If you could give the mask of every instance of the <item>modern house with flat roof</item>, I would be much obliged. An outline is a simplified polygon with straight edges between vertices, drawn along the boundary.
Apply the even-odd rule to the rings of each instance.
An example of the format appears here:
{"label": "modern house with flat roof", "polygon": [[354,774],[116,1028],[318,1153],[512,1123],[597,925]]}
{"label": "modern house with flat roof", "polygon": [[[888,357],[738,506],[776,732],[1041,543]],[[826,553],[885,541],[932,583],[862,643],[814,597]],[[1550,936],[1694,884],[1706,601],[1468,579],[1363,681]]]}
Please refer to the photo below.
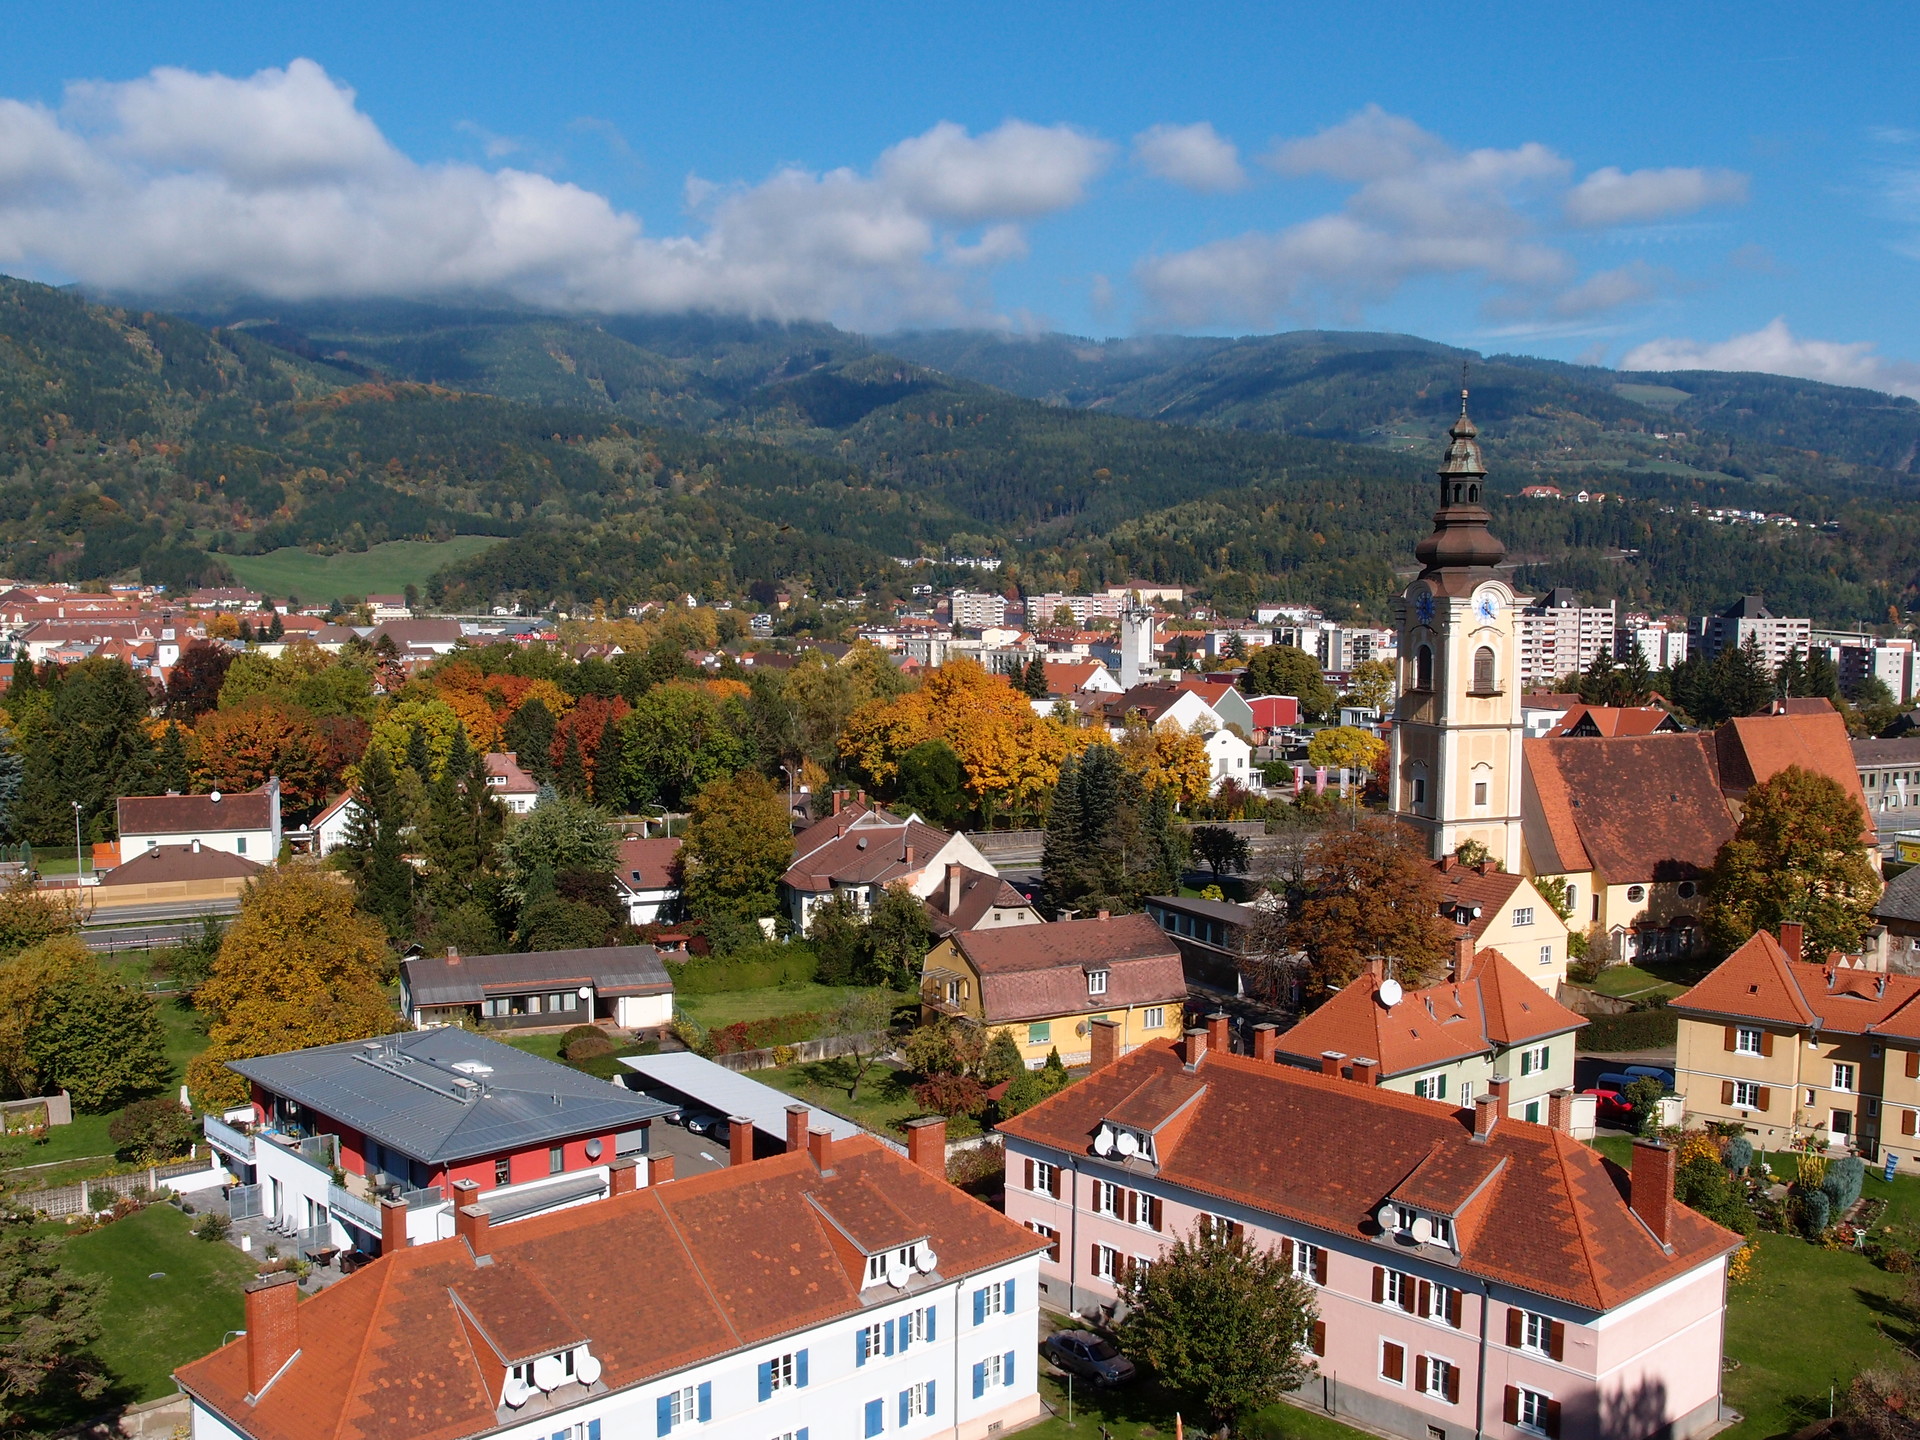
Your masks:
{"label": "modern house with flat roof", "polygon": [[483,1022],[502,1029],[553,1027],[605,1021],[629,1030],[659,1030],[672,1023],[673,984],[658,951],[649,944],[472,956],[464,956],[450,948],[443,957],[411,956],[401,961],[401,1011],[417,1026]]}
{"label": "modern house with flat roof", "polygon": [[[245,1187],[258,1187],[241,1201],[298,1237],[302,1249],[337,1248],[378,1249],[382,1233],[381,1197],[406,1200],[406,1233],[417,1242],[453,1233],[455,1185],[468,1181],[500,1224],[606,1195],[610,1165],[620,1155],[646,1152],[648,1124],[671,1108],[619,1086],[456,1027],[442,1027],[228,1062],[252,1086],[249,1105],[205,1121],[206,1136]],[[344,1173],[345,1185],[333,1184],[334,1167]]]}

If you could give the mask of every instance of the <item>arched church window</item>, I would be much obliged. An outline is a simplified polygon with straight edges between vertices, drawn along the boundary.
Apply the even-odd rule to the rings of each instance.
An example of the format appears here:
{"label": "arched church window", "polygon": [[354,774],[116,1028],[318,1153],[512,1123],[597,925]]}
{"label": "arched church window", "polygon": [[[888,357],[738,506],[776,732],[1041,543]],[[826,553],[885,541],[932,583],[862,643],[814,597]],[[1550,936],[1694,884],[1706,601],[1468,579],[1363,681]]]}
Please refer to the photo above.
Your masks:
{"label": "arched church window", "polygon": [[1480,489],[1479,485],[1475,484],[1468,487],[1468,497],[1469,503],[1479,504],[1480,496]]}
{"label": "arched church window", "polygon": [[1433,685],[1433,653],[1430,646],[1422,645],[1416,650],[1415,665],[1415,688],[1421,690],[1431,690]]}
{"label": "arched church window", "polygon": [[1495,654],[1492,648],[1483,645],[1475,651],[1473,663],[1473,690],[1478,693],[1491,693],[1495,687]]}

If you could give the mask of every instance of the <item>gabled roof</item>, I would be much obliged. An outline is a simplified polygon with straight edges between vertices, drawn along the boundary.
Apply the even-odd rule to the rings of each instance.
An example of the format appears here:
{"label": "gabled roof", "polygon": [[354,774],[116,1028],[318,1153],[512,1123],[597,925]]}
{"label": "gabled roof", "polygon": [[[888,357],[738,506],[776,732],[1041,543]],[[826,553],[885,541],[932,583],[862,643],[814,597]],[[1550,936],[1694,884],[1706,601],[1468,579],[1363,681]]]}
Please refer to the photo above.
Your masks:
{"label": "gabled roof", "polygon": [[1718,613],[1721,618],[1740,619],[1768,619],[1775,618],[1764,603],[1762,597],[1755,595],[1746,595]]}
{"label": "gabled roof", "polygon": [[1920,765],[1920,735],[1905,735],[1893,738],[1853,739],[1850,744],[1856,766],[1897,765],[1901,764]]}
{"label": "gabled roof", "polygon": [[935,936],[942,938],[955,932],[974,929],[989,911],[996,908],[1032,910],[1031,902],[1010,884],[996,874],[991,875],[960,866],[958,901],[950,913],[947,908],[949,886],[944,880],[924,900],[930,929]]}
{"label": "gabled roof", "polygon": [[[1186,983],[1177,946],[1144,914],[958,932],[951,939],[980,976],[983,1019],[990,1025],[1085,1013],[1096,1008],[1185,1002]],[[1094,970],[1107,971],[1107,989],[1097,997],[1090,995],[1087,973]]]}
{"label": "gabled roof", "polygon": [[677,863],[683,842],[679,837],[624,838],[620,843],[616,882],[630,892],[674,889],[678,887]]}
{"label": "gabled roof", "polygon": [[1156,725],[1190,695],[1199,703],[1211,709],[1206,692],[1180,684],[1154,682],[1137,685],[1122,694],[1103,699],[1100,707],[1113,723],[1117,723],[1136,712],[1150,725]]}
{"label": "gabled roof", "polygon": [[1405,991],[1391,1010],[1379,1000],[1380,976],[1365,972],[1278,1038],[1279,1052],[1295,1063],[1316,1067],[1327,1050],[1377,1061],[1382,1079],[1411,1073],[1512,1046],[1570,1032],[1588,1023],[1525,977],[1496,950],[1479,950],[1463,978]]}
{"label": "gabled roof", "polygon": [[[1208,1050],[1194,1073],[1206,1086],[1177,1134],[1156,1137],[1157,1175],[1162,1181],[1368,1244],[1372,1233],[1370,1211],[1409,1180],[1439,1199],[1467,1195],[1458,1229],[1461,1273],[1604,1312],[1738,1246],[1739,1238],[1676,1204],[1670,1231],[1671,1253],[1666,1253],[1623,1199],[1624,1177],[1593,1150],[1550,1128],[1504,1118],[1484,1143],[1471,1143],[1472,1116],[1447,1105],[1286,1065],[1274,1065]],[[1181,1073],[1181,1058],[1170,1043],[1152,1042],[999,1126],[1006,1135],[1074,1155],[1090,1155],[1090,1139],[1110,1110],[1154,1075]],[[1465,1175],[1447,1152],[1468,1158]]]}
{"label": "gabled roof", "polygon": [[504,778],[505,784],[496,786],[490,785],[490,793],[502,795],[533,794],[538,792],[538,783],[519,765],[516,752],[490,752],[483,758],[489,778]]}
{"label": "gabled roof", "polygon": [[1770,933],[1758,932],[1690,990],[1670,1001],[1670,1008],[1710,1018],[1747,1019],[1766,1024],[1850,1034],[1874,1034],[1906,1039],[1920,1038],[1920,977],[1873,971],[1841,963],[1836,955],[1821,963],[1794,960]]}
{"label": "gabled roof", "polygon": [[780,879],[792,889],[819,894],[840,885],[886,884],[921,870],[952,841],[952,836],[912,815],[904,818],[876,807],[855,804],[818,822],[796,837],[795,859]]}
{"label": "gabled roof", "polygon": [[1669,1008],[1686,1011],[1700,1011],[1802,1027],[1815,1024],[1816,1016],[1802,991],[1791,959],[1771,933],[1758,932],[1691,989],[1669,1001]]}
{"label": "gabled roof", "polygon": [[251,877],[266,869],[264,865],[210,846],[180,844],[153,846],[100,875],[98,883],[104,887],[135,884],[174,883]]}
{"label": "gabled roof", "polygon": [[1523,882],[1523,877],[1497,869],[1490,862],[1474,865],[1463,864],[1453,857],[1446,857],[1432,865],[1436,874],[1441,912],[1478,940],[1506,906]]}
{"label": "gabled roof", "polygon": [[1678,732],[1681,727],[1671,714],[1658,706],[1608,707],[1581,704],[1568,712],[1554,733],[1560,736],[1592,738]]}
{"label": "gabled roof", "polygon": [[438,1164],[495,1154],[573,1136],[627,1131],[665,1112],[666,1107],[573,1069],[454,1027],[442,1027],[228,1062],[228,1067],[277,1095],[293,1099],[423,1163]]}
{"label": "gabled roof", "polygon": [[631,996],[672,993],[672,982],[658,953],[650,944],[467,956],[415,957],[402,961],[412,999],[416,1005],[477,1004],[491,994],[517,993],[536,988],[572,988],[589,984],[602,996]]}
{"label": "gabled roof", "polygon": [[831,1170],[823,1173],[806,1152],[789,1153],[490,1228],[485,1266],[457,1238],[416,1245],[381,1258],[297,1305],[298,1353],[256,1402],[248,1403],[247,1340],[239,1339],[176,1372],[184,1389],[252,1440],[456,1440],[501,1429],[560,1428],[560,1414],[498,1410],[508,1361],[584,1339],[603,1367],[597,1387],[621,1391],[751,1347],[862,1313],[862,1292],[842,1252],[841,1234],[906,1228],[929,1240],[944,1284],[1037,1252],[1046,1242],[866,1136],[835,1143]]}
{"label": "gabled roof", "polygon": [[117,802],[118,829],[121,837],[164,834],[210,834],[271,829],[271,798],[264,788],[240,794],[172,795],[122,797]]}
{"label": "gabled roof", "polygon": [[1080,691],[1099,674],[1106,670],[1106,666],[1098,660],[1074,661],[1046,659],[1044,663],[1048,697],[1060,697],[1070,695]]}
{"label": "gabled roof", "polygon": [[[1720,789],[1711,734],[1659,734],[1598,740],[1553,738],[1524,741],[1523,756],[1533,788],[1527,847],[1544,873],[1598,870],[1610,884],[1702,879],[1736,829]],[[1551,856],[1560,862],[1550,872]]]}
{"label": "gabled roof", "polygon": [[1920,866],[1906,870],[1889,882],[1871,911],[1875,919],[1920,922]]}
{"label": "gabled roof", "polygon": [[1735,718],[1722,725],[1716,733],[1721,784],[1730,798],[1740,799],[1752,785],[1763,782],[1792,765],[1830,777],[1858,801],[1865,818],[1866,803],[1855,763],[1853,748],[1843,717],[1829,707],[1815,713],[1767,715]]}

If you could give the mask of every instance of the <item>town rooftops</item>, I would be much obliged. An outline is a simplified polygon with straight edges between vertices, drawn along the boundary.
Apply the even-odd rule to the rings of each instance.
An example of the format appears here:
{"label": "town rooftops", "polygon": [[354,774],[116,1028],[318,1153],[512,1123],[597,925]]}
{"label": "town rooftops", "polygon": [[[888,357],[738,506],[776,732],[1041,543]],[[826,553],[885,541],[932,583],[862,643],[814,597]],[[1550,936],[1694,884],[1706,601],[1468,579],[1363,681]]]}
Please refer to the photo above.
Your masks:
{"label": "town rooftops", "polygon": [[1904,871],[1887,884],[1871,913],[1876,919],[1920,922],[1920,866]]}
{"label": "town rooftops", "polygon": [[1376,1060],[1383,1078],[1410,1073],[1509,1046],[1567,1033],[1588,1023],[1541,990],[1495,950],[1478,951],[1463,978],[1405,991],[1391,1008],[1379,999],[1381,976],[1364,972],[1277,1039],[1280,1053],[1295,1063],[1317,1067],[1328,1050]]}
{"label": "town rooftops", "polygon": [[867,1233],[878,1218],[927,1240],[937,1260],[933,1283],[953,1281],[1036,1253],[1047,1242],[866,1136],[832,1143],[826,1170],[802,1150],[637,1190],[487,1229],[485,1264],[457,1237],[399,1249],[292,1308],[294,1355],[259,1395],[251,1395],[246,1337],[178,1370],[181,1387],[251,1440],[438,1440],[559,1426],[559,1416],[508,1410],[502,1403],[507,1365],[584,1341],[602,1367],[594,1390],[621,1391],[739,1351],[862,1312],[862,1260],[841,1237]]}
{"label": "town rooftops", "polygon": [[989,911],[996,909],[1031,910],[1031,902],[999,875],[981,872],[955,863],[948,866],[945,883],[935,888],[924,902],[931,931],[937,938],[975,928]]}
{"label": "town rooftops", "polygon": [[1574,873],[1598,869],[1610,883],[1701,880],[1736,827],[1720,790],[1713,735],[1677,734],[1603,739],[1549,738],[1524,742],[1523,757],[1533,783],[1524,818],[1528,848],[1541,874]]}
{"label": "town rooftops", "polygon": [[104,887],[137,884],[168,884],[252,877],[265,869],[264,865],[212,847],[190,844],[160,845],[144,850],[100,875],[99,884]]}
{"label": "town rooftops", "polygon": [[477,1004],[490,994],[519,992],[531,989],[591,985],[600,996],[633,996],[671,993],[672,982],[657,951],[650,944],[467,956],[451,952],[445,957],[417,957],[401,961],[407,976],[409,995],[416,1006]]}
{"label": "town rooftops", "polygon": [[1581,704],[1568,712],[1555,733],[1560,736],[1591,738],[1677,732],[1682,728],[1669,712],[1658,706],[1607,707]]}
{"label": "town rooftops", "polygon": [[795,838],[795,859],[780,879],[794,890],[821,893],[842,885],[886,883],[922,869],[952,838],[948,833],[925,823],[915,814],[904,818],[882,809],[857,803],[812,825]]}
{"label": "town rooftops", "polygon": [[1048,658],[1044,663],[1048,697],[1063,697],[1084,690],[1090,682],[1107,670],[1105,664],[1098,660],[1071,661]]}
{"label": "town rooftops", "polygon": [[568,1136],[625,1131],[664,1113],[666,1107],[573,1069],[455,1027],[442,1027],[228,1062],[228,1067],[265,1089],[361,1131],[381,1143],[427,1164],[441,1164],[519,1149]]}
{"label": "town rooftops", "polygon": [[[981,1002],[986,1024],[997,1024],[1050,1018],[1100,1008],[1183,1003],[1187,990],[1180,955],[1172,940],[1145,914],[958,932],[951,939],[981,977]],[[1096,970],[1107,972],[1106,990],[1090,995],[1088,975]]]}
{"label": "town rooftops", "polygon": [[120,836],[166,834],[205,834],[272,830],[272,797],[265,787],[245,793],[122,797],[117,803],[118,828]]}
{"label": "town rooftops", "polygon": [[1893,765],[1909,765],[1920,766],[1920,735],[1905,735],[1895,738],[1869,738],[1851,740],[1851,746],[1856,767],[1865,768]]}
{"label": "town rooftops", "polygon": [[[1551,1128],[1503,1117],[1484,1141],[1473,1140],[1474,1116],[1444,1103],[1209,1049],[1190,1074],[1201,1086],[1185,1103],[1180,1123],[1155,1134],[1156,1175],[1164,1181],[1370,1245],[1374,1237],[1371,1212],[1398,1188],[1413,1181],[1429,1201],[1451,1197],[1461,1274],[1554,1298],[1593,1312],[1607,1311],[1735,1248],[1740,1239],[1676,1203],[1666,1250],[1624,1199],[1625,1177],[1594,1150]],[[1043,1145],[1073,1156],[1091,1156],[1093,1138],[1110,1115],[1156,1082],[1184,1074],[1181,1051],[1169,1042],[1150,1042],[998,1127],[1013,1140]]]}
{"label": "town rooftops", "polygon": [[[1797,1029],[1815,1029],[1833,1033],[1882,1035],[1900,1039],[1920,1039],[1920,977],[1871,971],[1841,962],[1837,955],[1820,964],[1796,959],[1782,942],[1765,931],[1757,933],[1692,988],[1669,1002],[1671,1009],[1709,1019],[1745,1020]],[[1798,937],[1789,929],[1789,945],[1798,946]]]}
{"label": "town rooftops", "polygon": [[1498,869],[1490,862],[1466,865],[1450,855],[1432,864],[1438,880],[1440,912],[1478,941],[1522,884],[1522,877]]}

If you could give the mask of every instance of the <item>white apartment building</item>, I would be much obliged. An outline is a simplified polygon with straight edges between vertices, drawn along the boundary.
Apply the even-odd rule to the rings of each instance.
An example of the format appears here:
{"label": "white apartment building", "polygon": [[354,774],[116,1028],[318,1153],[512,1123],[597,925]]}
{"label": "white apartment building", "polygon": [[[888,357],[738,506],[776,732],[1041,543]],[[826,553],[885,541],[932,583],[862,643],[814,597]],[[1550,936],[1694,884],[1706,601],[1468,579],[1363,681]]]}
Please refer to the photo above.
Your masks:
{"label": "white apartment building", "polygon": [[1689,631],[1683,621],[1653,620],[1643,615],[1629,615],[1624,617],[1616,630],[1613,653],[1616,659],[1620,660],[1637,647],[1651,670],[1670,669],[1686,659],[1689,652]]}
{"label": "white apartment building", "polygon": [[1699,655],[1710,662],[1724,649],[1745,647],[1750,636],[1754,639],[1767,666],[1777,670],[1796,648],[1804,654],[1810,649],[1811,619],[1774,616],[1759,596],[1748,595],[1718,614],[1696,617],[1692,623]]}
{"label": "white apartment building", "polygon": [[1319,621],[1305,624],[1278,623],[1272,629],[1273,643],[1296,647],[1315,657],[1324,671],[1348,672],[1360,664],[1377,659],[1387,660],[1397,657],[1398,636],[1392,629],[1344,626],[1332,622]]}
{"label": "white apartment building", "polygon": [[1574,590],[1557,586],[1515,612],[1520,684],[1524,687],[1553,684],[1565,676],[1585,670],[1602,653],[1613,655],[1617,628],[1615,602],[1610,600],[1603,606],[1580,606]]}
{"label": "white apartment building", "polygon": [[950,593],[951,623],[956,630],[981,630],[1003,627],[1006,622],[1007,602],[1001,594],[955,590]]}
{"label": "white apartment building", "polygon": [[1877,678],[1885,684],[1895,700],[1902,703],[1910,702],[1915,692],[1914,656],[1915,642],[1904,638],[1885,639],[1864,633],[1811,631],[1809,652],[1822,650],[1835,667],[1842,690],[1849,693],[1866,678]]}
{"label": "white apartment building", "polygon": [[1055,616],[1063,606],[1069,612],[1076,627],[1085,628],[1095,619],[1117,620],[1127,607],[1126,595],[1070,595],[1051,593],[1026,597],[1024,604],[1028,629],[1046,628],[1056,624]]}

